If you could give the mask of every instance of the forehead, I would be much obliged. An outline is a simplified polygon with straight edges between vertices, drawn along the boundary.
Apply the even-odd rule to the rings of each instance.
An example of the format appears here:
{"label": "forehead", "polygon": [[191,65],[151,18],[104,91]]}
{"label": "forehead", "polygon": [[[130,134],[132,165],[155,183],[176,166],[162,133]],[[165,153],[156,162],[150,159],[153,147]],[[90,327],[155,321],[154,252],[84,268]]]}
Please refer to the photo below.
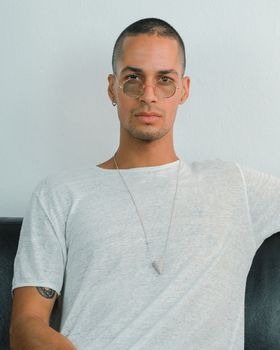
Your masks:
{"label": "forehead", "polygon": [[147,72],[151,71],[168,70],[172,69],[181,73],[182,69],[182,61],[180,55],[179,45],[176,39],[166,37],[162,37],[155,35],[150,35],[143,34],[125,38],[122,47],[122,53],[117,63],[118,71],[121,71],[124,67],[129,66],[137,67]]}

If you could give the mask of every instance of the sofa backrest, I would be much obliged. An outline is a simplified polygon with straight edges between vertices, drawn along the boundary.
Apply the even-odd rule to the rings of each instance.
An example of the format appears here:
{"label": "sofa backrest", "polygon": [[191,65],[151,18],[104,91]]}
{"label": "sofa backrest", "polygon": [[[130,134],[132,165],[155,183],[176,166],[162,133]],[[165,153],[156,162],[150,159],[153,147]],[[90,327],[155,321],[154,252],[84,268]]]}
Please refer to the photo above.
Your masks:
{"label": "sofa backrest", "polygon": [[[280,231],[266,239],[255,254],[247,279],[245,299],[245,350],[280,350]],[[20,230],[22,222],[22,218],[0,218],[0,350],[9,350],[9,335],[8,331],[10,322],[11,304],[12,300],[11,295],[11,288],[13,273],[13,263],[17,249]],[[62,298],[59,298],[54,307],[50,324],[53,328],[59,331],[60,320],[62,304]]]}
{"label": "sofa backrest", "polygon": [[247,277],[245,301],[245,350],[280,350],[280,231],[267,238],[258,249],[255,255],[249,272]]}

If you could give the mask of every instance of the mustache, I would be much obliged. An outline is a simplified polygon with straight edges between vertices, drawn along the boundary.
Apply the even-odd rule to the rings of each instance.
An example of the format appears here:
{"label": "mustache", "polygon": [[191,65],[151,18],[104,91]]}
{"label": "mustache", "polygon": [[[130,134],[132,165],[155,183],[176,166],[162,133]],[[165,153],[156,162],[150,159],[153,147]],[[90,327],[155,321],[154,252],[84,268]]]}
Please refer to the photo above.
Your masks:
{"label": "mustache", "polygon": [[154,113],[160,116],[161,117],[163,117],[165,113],[164,112],[164,111],[158,108],[154,108],[153,106],[153,108],[149,106],[150,107],[141,108],[137,108],[132,110],[132,113],[134,116],[138,114],[145,113]]}

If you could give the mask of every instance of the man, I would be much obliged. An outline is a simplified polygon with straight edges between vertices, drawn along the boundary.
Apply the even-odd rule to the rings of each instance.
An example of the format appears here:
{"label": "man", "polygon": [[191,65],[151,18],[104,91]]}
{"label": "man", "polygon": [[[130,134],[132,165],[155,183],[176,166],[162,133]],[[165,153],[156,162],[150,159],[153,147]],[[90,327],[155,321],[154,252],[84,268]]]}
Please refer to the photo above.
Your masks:
{"label": "man", "polygon": [[[256,250],[265,238],[280,230],[280,179],[249,168],[242,168],[236,163],[218,160],[188,163],[176,155],[173,142],[173,129],[177,108],[188,99],[190,80],[185,74],[185,53],[183,41],[173,27],[160,19],[138,20],[123,31],[115,44],[113,56],[113,73],[108,76],[108,93],[113,104],[117,109],[120,122],[120,144],[113,157],[101,164],[69,174],[62,173],[44,179],[35,190],[24,220],[15,265],[13,288],[14,297],[11,330],[12,349],[143,350],[191,350],[244,349],[244,295],[247,275]],[[49,327],[49,319],[54,302],[62,292],[63,308],[60,334]]]}

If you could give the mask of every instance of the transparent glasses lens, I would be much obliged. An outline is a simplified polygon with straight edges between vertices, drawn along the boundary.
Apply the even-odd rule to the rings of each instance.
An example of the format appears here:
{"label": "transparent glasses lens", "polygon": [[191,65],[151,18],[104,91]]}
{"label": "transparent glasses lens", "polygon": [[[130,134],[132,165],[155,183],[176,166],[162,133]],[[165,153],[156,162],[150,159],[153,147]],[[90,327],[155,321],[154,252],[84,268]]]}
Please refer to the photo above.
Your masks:
{"label": "transparent glasses lens", "polygon": [[[175,84],[172,80],[158,80],[155,85],[154,87],[156,96],[159,98],[168,98],[174,95],[176,91],[177,88]],[[134,98],[138,98],[144,94],[145,85],[144,85],[142,81],[130,79],[123,83],[122,88],[124,93],[129,96]]]}

